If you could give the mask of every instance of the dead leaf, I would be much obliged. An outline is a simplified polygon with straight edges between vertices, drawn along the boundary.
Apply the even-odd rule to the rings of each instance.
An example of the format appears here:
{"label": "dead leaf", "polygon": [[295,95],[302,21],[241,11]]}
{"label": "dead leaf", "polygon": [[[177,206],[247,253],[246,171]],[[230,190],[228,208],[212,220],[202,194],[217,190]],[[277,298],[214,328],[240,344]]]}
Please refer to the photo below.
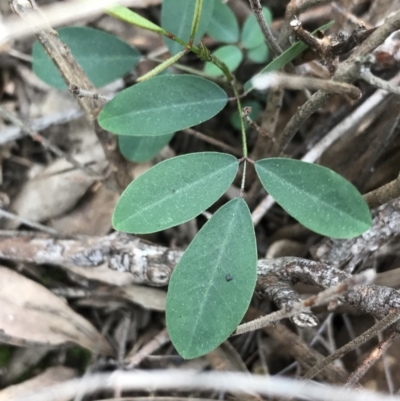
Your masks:
{"label": "dead leaf", "polygon": [[119,288],[118,289],[118,293],[122,298],[131,302],[139,305],[146,309],[158,311],[165,311],[166,305],[166,292],[162,290],[154,288],[146,287],[135,285],[131,285]]}
{"label": "dead leaf", "polygon": [[85,306],[94,305],[102,307],[109,305],[113,302],[117,303],[123,300],[128,301],[141,307],[148,310],[161,311],[161,312],[165,311],[166,305],[166,292],[160,289],[135,285],[122,286],[124,287],[101,289],[95,292],[89,297],[79,301],[79,305]]}
{"label": "dead leaf", "polygon": [[100,236],[109,233],[112,228],[111,223],[112,214],[119,197],[118,193],[110,191],[104,186],[99,186],[93,185],[97,188],[92,188],[79,202],[73,210],[65,215],[51,221],[48,225],[56,230],[69,236],[78,235]]}
{"label": "dead leaf", "polygon": [[[72,167],[70,163],[63,159],[59,159],[46,168],[35,177],[26,183],[22,190],[13,201],[10,209],[21,217],[37,222],[45,221],[62,215],[73,207],[86,192],[90,186],[94,183],[94,178],[89,176],[85,173]],[[85,154],[74,156],[80,163],[87,163],[93,161],[100,161],[95,170],[100,172],[105,166],[104,155],[100,145]],[[6,228],[15,228],[15,222],[11,222]]]}
{"label": "dead leaf", "polygon": [[93,325],[75,312],[63,301],[43,286],[5,267],[0,267],[0,280],[1,284],[0,293],[0,339],[7,343],[19,346],[34,344],[58,345],[73,342],[94,352],[109,355],[115,354],[110,345],[100,334]]}
{"label": "dead leaf", "polygon": [[[77,372],[73,369],[61,366],[49,368],[39,375],[33,378],[16,385],[10,386],[1,391],[0,392],[0,401],[7,401],[11,399],[37,391],[50,386],[55,385],[73,378],[77,376]],[[51,398],[55,401],[69,401],[69,395],[58,394],[58,396]]]}

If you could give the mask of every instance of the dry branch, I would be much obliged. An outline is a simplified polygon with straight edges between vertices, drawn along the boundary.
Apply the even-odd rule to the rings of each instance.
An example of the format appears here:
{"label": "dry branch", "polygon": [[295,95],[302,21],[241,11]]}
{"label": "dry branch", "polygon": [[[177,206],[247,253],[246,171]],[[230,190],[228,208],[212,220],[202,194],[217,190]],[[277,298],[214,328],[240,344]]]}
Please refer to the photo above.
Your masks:
{"label": "dry branch", "polygon": [[[25,1],[19,0],[11,0],[10,5],[14,12],[20,16],[35,33],[38,40],[42,45],[60,72],[67,86],[75,85],[85,91],[96,92],[96,89],[90,81],[81,67],[76,61],[68,48],[59,38],[56,32],[51,27],[38,8],[34,0]],[[116,137],[100,127],[97,121],[97,117],[101,110],[101,102],[97,102],[95,99],[79,98],[78,96],[77,100],[87,119],[93,126],[96,134],[102,146],[107,159],[110,164],[110,170],[109,177],[104,181],[110,189],[120,192],[128,185],[131,180],[127,163],[118,150]],[[37,27],[37,20],[42,20],[41,27]]]}
{"label": "dry branch", "polygon": [[[117,232],[104,237],[86,237],[78,239],[58,239],[35,233],[12,232],[2,231],[0,235],[0,258],[12,261],[55,265],[63,267],[72,273],[94,280],[101,280],[105,270],[112,274],[108,269],[117,270],[112,278],[118,286],[118,280],[129,279],[131,283],[145,284],[153,286],[166,286],[172,272],[184,252],[151,244],[138,238]],[[288,311],[300,299],[292,286],[297,282],[312,284],[324,288],[334,287],[353,276],[337,268],[340,263],[349,260],[352,267],[397,235],[400,227],[400,198],[381,207],[376,211],[372,228],[358,238],[350,240],[331,240],[323,242],[321,246],[317,247],[315,253],[324,263],[297,258],[259,259],[258,264],[258,275],[257,290],[268,296],[282,308]],[[400,293],[392,288],[373,285],[365,285],[340,295],[340,300],[366,313],[370,313],[378,318],[385,317],[391,308],[400,308]],[[310,311],[289,314],[294,316],[293,321],[302,326],[315,324],[315,317]],[[101,272],[96,277],[96,271]],[[123,272],[132,274],[127,276]]]}
{"label": "dry branch", "polygon": [[[360,71],[360,59],[364,59],[368,55],[381,44],[395,31],[400,29],[400,10],[386,20],[384,24],[377,28],[360,46],[356,48],[352,54],[347,60],[340,64],[332,80],[340,82],[353,83],[359,77]],[[298,130],[308,118],[318,110],[333,94],[330,93],[318,91],[306,102],[299,108],[295,115],[292,116],[285,128],[281,138],[280,150],[283,152]],[[291,9],[288,5],[287,10]]]}

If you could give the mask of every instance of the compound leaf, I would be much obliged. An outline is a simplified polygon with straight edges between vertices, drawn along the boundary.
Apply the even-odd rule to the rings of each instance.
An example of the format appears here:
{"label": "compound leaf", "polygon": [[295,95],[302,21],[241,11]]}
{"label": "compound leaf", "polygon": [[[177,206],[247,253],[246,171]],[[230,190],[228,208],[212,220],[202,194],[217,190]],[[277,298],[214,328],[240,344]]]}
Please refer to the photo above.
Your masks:
{"label": "compound leaf", "polygon": [[336,238],[351,238],[361,234],[370,228],[372,222],[369,208],[361,195],[351,183],[330,169],[317,165],[296,160],[281,158],[271,158],[257,161],[255,165],[257,173],[264,187],[287,212],[306,227],[320,234]]}
{"label": "compound leaf", "polygon": [[105,105],[99,117],[99,124],[105,129],[119,135],[146,136],[164,135],[196,125],[211,118],[224,108],[228,99],[226,93],[217,85],[206,79],[191,75],[164,75],[155,77],[135,85],[121,92],[111,101]]}
{"label": "compound leaf", "polygon": [[235,198],[219,209],[198,233],[187,249],[174,271],[170,280],[167,298],[166,317],[168,330],[171,340],[180,355],[187,359],[198,357],[206,354],[214,349],[227,339],[241,321],[249,305],[255,286],[257,257],[255,235],[250,213],[245,201],[241,198]]}
{"label": "compound leaf", "polygon": [[239,26],[235,15],[228,5],[224,3],[220,0],[215,0],[214,8],[211,20],[208,29],[207,33],[214,39],[224,43],[236,43],[239,39]]}
{"label": "compound leaf", "polygon": [[[193,18],[195,10],[196,0],[163,0],[162,4],[161,21],[162,28],[173,34],[177,37],[187,42],[189,41],[191,32]],[[199,25],[194,40],[194,44],[197,43],[207,30],[211,19],[214,7],[214,0],[203,0],[202,9]],[[171,54],[174,55],[183,50],[183,47],[179,44],[167,38],[164,38]]]}
{"label": "compound leaf", "polygon": [[141,163],[150,160],[156,156],[171,140],[175,133],[167,134],[166,135],[149,137],[150,136],[137,137],[120,135],[118,141],[120,151],[123,156],[127,159],[132,161]]}
{"label": "compound leaf", "polygon": [[[60,38],[70,49],[72,54],[76,60],[96,87],[101,87],[123,76],[135,67],[139,61],[141,56],[139,52],[128,44],[118,38],[103,31],[86,27],[68,27],[59,29],[57,31]],[[35,42],[32,52],[33,58],[33,70],[37,76],[49,85],[59,89],[66,89],[67,87],[58,70],[49,57],[39,42]]]}
{"label": "compound leaf", "polygon": [[[252,49],[257,47],[264,43],[264,37],[262,32],[257,22],[255,15],[251,13],[244,23],[242,32],[241,41],[243,45],[246,49]],[[272,21],[272,15],[269,9],[263,6],[263,14],[269,26]]]}
{"label": "compound leaf", "polygon": [[[234,71],[238,67],[242,61],[243,57],[242,51],[238,47],[234,45],[226,45],[228,46],[223,46],[217,49],[213,54],[221,60],[226,64],[230,71]],[[224,74],[217,66],[210,62],[207,62],[205,65],[204,72],[209,75],[214,76],[219,76]]]}
{"label": "compound leaf", "polygon": [[185,222],[195,217],[212,205],[229,188],[237,173],[239,164],[237,159],[231,155],[214,152],[205,152],[184,155],[164,161],[156,165],[130,184],[122,194],[114,211],[113,218],[113,225],[116,230],[138,234],[150,233],[166,229]]}

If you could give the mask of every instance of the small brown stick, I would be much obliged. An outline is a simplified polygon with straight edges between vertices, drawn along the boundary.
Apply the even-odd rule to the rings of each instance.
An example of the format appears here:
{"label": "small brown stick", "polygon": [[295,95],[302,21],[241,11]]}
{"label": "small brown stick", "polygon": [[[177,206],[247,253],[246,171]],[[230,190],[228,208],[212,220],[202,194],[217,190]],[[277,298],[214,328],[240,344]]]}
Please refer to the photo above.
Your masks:
{"label": "small brown stick", "polygon": [[269,72],[271,73],[261,74],[253,78],[252,82],[255,88],[259,90],[265,90],[270,88],[279,89],[283,88],[288,89],[302,90],[306,89],[327,91],[343,95],[348,95],[354,99],[359,99],[362,94],[360,90],[353,85],[345,83],[309,77],[292,75],[278,72]]}
{"label": "small brown stick", "polygon": [[[80,108],[71,108],[63,111],[50,114],[45,116],[30,120],[30,126],[34,132],[42,131],[52,125],[63,124],[80,118],[83,114]],[[17,125],[11,125],[3,128],[0,132],[0,146],[21,138],[27,134]]]}
{"label": "small brown stick", "polygon": [[[308,370],[317,363],[323,360],[324,356],[314,349],[301,338],[289,329],[284,324],[278,324],[275,326],[270,326],[263,329],[266,333],[277,341],[283,346],[284,346],[290,356],[292,356],[303,369]],[[346,379],[346,373],[341,369],[333,365],[323,371],[319,376],[319,378],[330,383],[344,383]]]}
{"label": "small brown stick", "polygon": [[77,85],[73,84],[69,85],[69,91],[75,96],[79,98],[88,98],[96,100],[100,100],[106,103],[110,101],[110,99],[105,96],[100,94],[96,92],[92,92],[84,90],[78,87]]}
{"label": "small brown stick", "polygon": [[255,123],[250,117],[251,111],[252,113],[252,108],[250,107],[244,107],[242,111],[242,116],[249,125],[254,129],[261,135],[268,137],[270,140],[275,141],[273,137],[265,130],[260,126]]}
{"label": "small brown stick", "polygon": [[359,188],[362,187],[366,180],[370,175],[376,163],[379,158],[383,153],[390,145],[400,134],[400,111],[399,107],[395,108],[394,106],[394,113],[398,113],[396,117],[394,118],[394,122],[390,121],[391,127],[384,132],[383,135],[379,135],[379,138],[375,138],[371,143],[369,147],[369,155],[367,163],[363,167],[362,171],[354,182],[354,185]]}
{"label": "small brown stick", "polygon": [[357,286],[366,284],[372,281],[375,275],[373,271],[369,270],[362,273],[356,276],[349,277],[349,278],[335,286],[327,289],[314,296],[310,297],[303,301],[291,305],[289,311],[284,309],[272,313],[250,322],[238,326],[232,336],[234,336],[259,329],[273,324],[285,318],[287,318],[304,311],[308,311],[310,307],[314,307],[328,303],[335,299],[339,296],[346,292],[351,291]]}
{"label": "small brown stick", "polygon": [[376,208],[390,201],[400,197],[400,174],[397,178],[389,183],[382,186],[364,195],[364,198],[368,204],[370,208]]}
{"label": "small brown stick", "polygon": [[0,209],[0,217],[2,217],[18,222],[19,224],[23,224],[27,226],[47,233],[51,235],[55,235],[57,236],[60,234],[56,230],[38,223],[32,221],[14,214],[4,210]]}
{"label": "small brown stick", "polygon": [[369,68],[363,68],[361,72],[360,77],[361,78],[368,83],[373,86],[390,92],[395,94],[400,95],[400,87],[396,85],[396,86],[372,74]]}
{"label": "small brown stick", "polygon": [[280,33],[279,42],[282,47],[285,48],[289,45],[289,39],[291,32],[290,22],[294,19],[295,16],[300,14],[304,12],[308,9],[312,7],[322,5],[322,4],[331,2],[333,0],[291,0],[287,6],[285,11],[284,22]]}
{"label": "small brown stick", "polygon": [[374,27],[363,20],[359,19],[358,17],[351,13],[347,11],[336,3],[334,1],[331,6],[332,6],[333,10],[334,10],[341,14],[350,22],[356,25],[362,25],[369,29],[373,28]]}
{"label": "small brown stick", "polygon": [[390,347],[400,336],[400,333],[396,332],[392,332],[386,340],[380,342],[369,354],[363,361],[359,366],[349,377],[346,383],[346,387],[353,387],[379,359]]}
{"label": "small brown stick", "polygon": [[344,346],[339,349],[335,352],[324,359],[323,361],[319,362],[305,374],[302,378],[303,380],[307,380],[311,379],[322,370],[337,359],[342,357],[368,341],[375,336],[380,332],[384,330],[393,324],[400,319],[400,313],[396,310],[392,310],[389,314],[376,324],[361,335]]}
{"label": "small brown stick", "polygon": [[203,141],[211,144],[237,156],[242,156],[242,150],[233,147],[223,142],[211,137],[191,128],[188,128],[182,131],[186,133],[193,136]]}
{"label": "small brown stick", "polygon": [[126,368],[129,369],[135,368],[137,366],[148,356],[169,342],[170,340],[167,330],[168,329],[164,329],[158,333],[151,341],[144,346],[136,353],[132,355],[128,355],[125,361],[127,363]]}
{"label": "small brown stick", "polygon": [[51,143],[49,140],[33,130],[16,116],[1,106],[0,107],[0,115],[7,119],[20,128],[24,132],[30,136],[33,140],[41,144],[45,148],[49,150],[59,157],[64,158],[73,165],[73,166],[87,174],[88,176],[95,177],[98,179],[101,179],[95,171],[81,163],[72,156],[70,155]]}
{"label": "small brown stick", "polygon": [[262,11],[262,6],[259,0],[249,0],[250,6],[254,14],[264,36],[266,42],[268,46],[271,50],[275,57],[279,56],[283,52],[281,48],[273,36],[271,31],[265,19],[264,15]]}
{"label": "small brown stick", "polygon": [[[86,91],[95,92],[95,88],[88,78],[83,70],[74,58],[68,48],[59,38],[57,34],[51,27],[41,13],[34,0],[22,2],[21,0],[10,0],[10,5],[14,12],[22,18],[31,28],[35,33],[38,40],[44,48],[49,56],[56,66],[68,86],[74,84]],[[101,128],[97,121],[101,108],[94,99],[81,98],[77,98],[78,103],[84,112],[89,122],[93,124],[96,134],[102,146],[111,167],[111,171],[104,183],[112,190],[120,192],[128,185],[131,180],[127,162],[118,151],[117,140],[115,136]],[[39,29],[37,25],[38,20],[42,22]]]}

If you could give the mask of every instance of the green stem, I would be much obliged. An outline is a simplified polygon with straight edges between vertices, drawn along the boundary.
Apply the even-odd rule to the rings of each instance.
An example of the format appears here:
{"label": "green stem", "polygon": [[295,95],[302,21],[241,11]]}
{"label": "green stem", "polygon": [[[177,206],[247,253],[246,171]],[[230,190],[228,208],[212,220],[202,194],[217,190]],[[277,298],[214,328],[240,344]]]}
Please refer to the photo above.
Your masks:
{"label": "green stem", "polygon": [[240,119],[241,125],[242,141],[243,153],[243,157],[246,158],[248,157],[247,141],[246,132],[244,121],[244,119],[242,115],[242,111],[241,100],[236,86],[234,81],[232,81],[231,84],[233,89],[237,104]]}
{"label": "green stem", "polygon": [[201,16],[203,0],[196,0],[195,10],[192,24],[190,38],[190,43],[193,43],[195,36],[197,32]]}

